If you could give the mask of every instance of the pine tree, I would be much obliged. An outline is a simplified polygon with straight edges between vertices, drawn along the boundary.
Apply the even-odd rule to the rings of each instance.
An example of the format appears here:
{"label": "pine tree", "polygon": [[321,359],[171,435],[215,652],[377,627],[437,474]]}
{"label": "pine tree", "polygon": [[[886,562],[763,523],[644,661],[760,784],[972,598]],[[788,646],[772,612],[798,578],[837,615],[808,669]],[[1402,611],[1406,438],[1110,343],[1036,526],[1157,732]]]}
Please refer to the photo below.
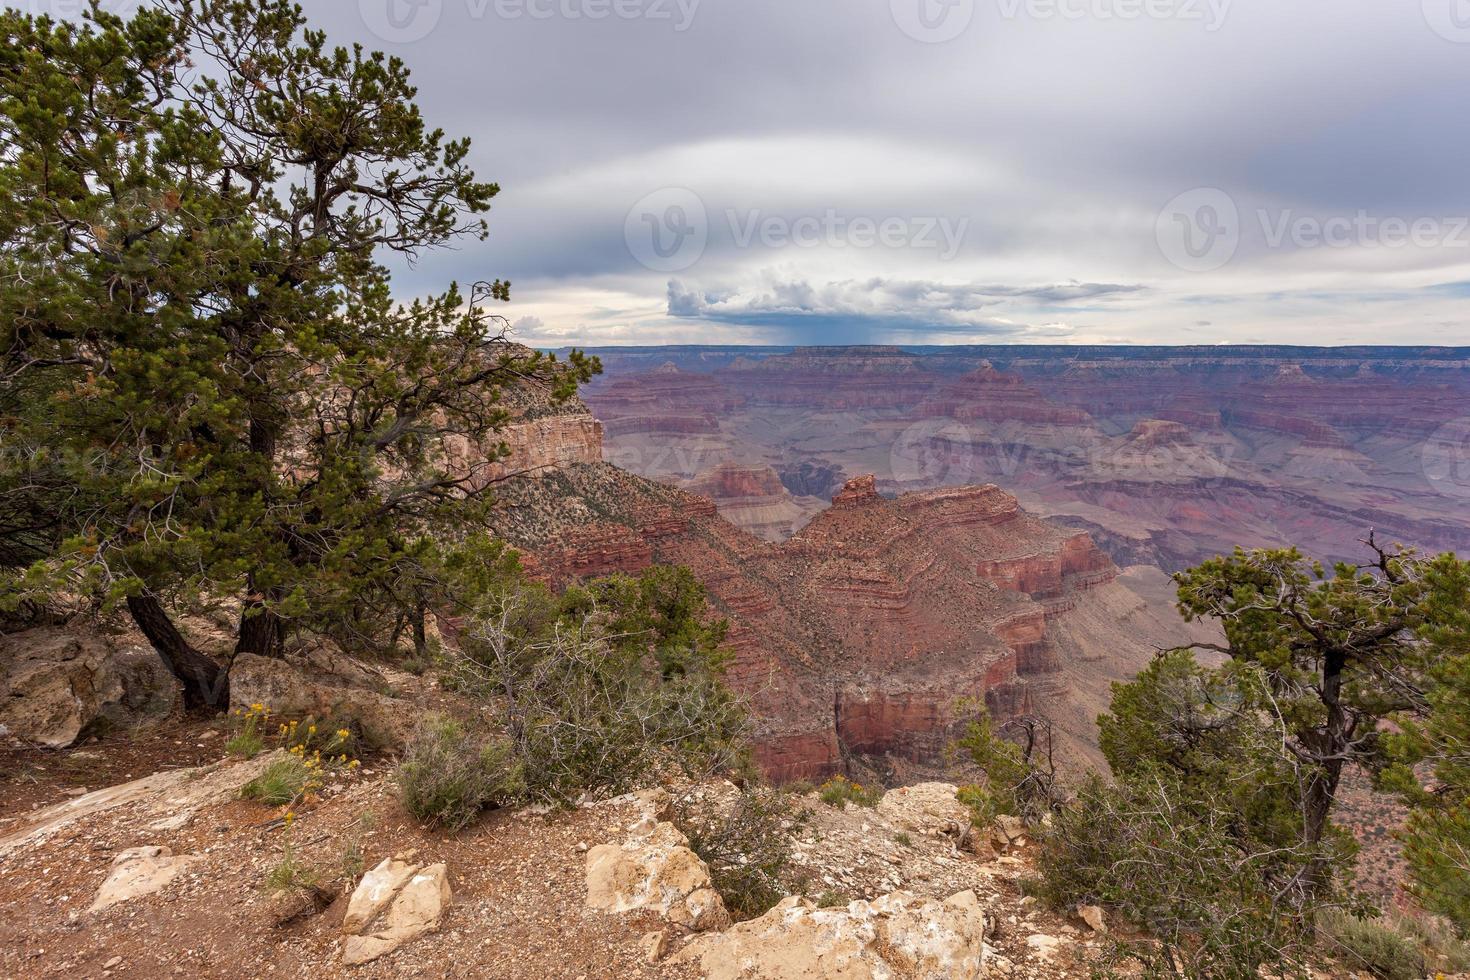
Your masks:
{"label": "pine tree", "polygon": [[0,237],[0,528],[15,530],[0,559],[11,570],[8,602],[51,589],[92,595],[105,605],[124,604],[199,705],[217,707],[225,700],[224,670],[190,646],[173,622],[169,606],[203,597],[236,597],[241,609],[235,652],[278,656],[291,630],[350,628],[364,617],[416,614],[442,593],[445,576],[497,557],[480,529],[501,447],[493,433],[507,419],[499,395],[505,384],[543,384],[553,398],[567,398],[598,366],[578,354],[565,363],[511,345],[488,303],[508,299],[509,284],[498,280],[404,304],[395,301],[382,253],[412,256],[464,236],[481,239],[496,184],[479,181],[465,163],[470,147],[426,126],[404,63],[360,48],[332,48],[286,0],[173,0],[122,20],[94,2],[82,25],[10,11],[0,14]]}
{"label": "pine tree", "polygon": [[1326,836],[1342,775],[1349,764],[1377,772],[1390,762],[1383,726],[1390,718],[1421,717],[1430,710],[1425,691],[1434,652],[1421,633],[1435,621],[1441,588],[1438,570],[1462,566],[1451,555],[1429,560],[1411,551],[1381,547],[1369,537],[1370,561],[1361,565],[1339,564],[1329,572],[1320,563],[1308,561],[1296,549],[1243,551],[1211,560],[1178,576],[1180,610],[1189,618],[1218,617],[1227,638],[1226,645],[1196,644],[1227,655],[1236,669],[1248,667],[1260,678],[1257,705],[1283,733],[1281,747],[1302,774],[1301,806],[1303,843],[1316,844]]}
{"label": "pine tree", "polygon": [[1423,636],[1432,651],[1426,698],[1428,709],[1426,718],[1398,718],[1400,734],[1390,739],[1397,761],[1383,776],[1384,785],[1401,790],[1412,809],[1403,833],[1405,856],[1409,865],[1415,893],[1426,909],[1447,916],[1462,934],[1470,937],[1470,566],[1442,558],[1429,571],[1434,588]]}

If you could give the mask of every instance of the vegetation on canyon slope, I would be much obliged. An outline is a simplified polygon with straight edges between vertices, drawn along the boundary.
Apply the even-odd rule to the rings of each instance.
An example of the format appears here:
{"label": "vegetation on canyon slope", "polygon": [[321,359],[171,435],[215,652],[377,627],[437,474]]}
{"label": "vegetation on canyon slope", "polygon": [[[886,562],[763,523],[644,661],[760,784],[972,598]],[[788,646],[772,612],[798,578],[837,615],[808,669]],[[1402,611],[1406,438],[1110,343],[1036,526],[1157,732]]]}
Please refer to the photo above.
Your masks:
{"label": "vegetation on canyon slope", "polygon": [[[1216,617],[1223,623],[1227,643],[1207,647],[1225,660],[1218,668],[1200,664],[1191,649],[1168,650],[1131,683],[1116,685],[1110,711],[1100,719],[1101,743],[1115,781],[1090,779],[1044,832],[1039,866],[1048,896],[1062,905],[1098,903],[1114,909],[1158,942],[1119,948],[1159,975],[1254,977],[1263,964],[1290,974],[1316,939],[1337,935],[1365,941],[1370,927],[1346,928],[1343,914],[1363,917],[1371,911],[1351,890],[1355,841],[1332,821],[1345,768],[1355,765],[1402,794],[1414,808],[1404,837],[1417,891],[1427,910],[1446,914],[1463,935],[1470,926],[1465,913],[1466,681],[1470,566],[1449,555],[1431,558],[1370,543],[1370,562],[1327,570],[1291,550],[1238,552],[1178,575],[1181,608],[1187,615]],[[1032,778],[1034,766],[1018,753],[990,752],[1003,788]]]}

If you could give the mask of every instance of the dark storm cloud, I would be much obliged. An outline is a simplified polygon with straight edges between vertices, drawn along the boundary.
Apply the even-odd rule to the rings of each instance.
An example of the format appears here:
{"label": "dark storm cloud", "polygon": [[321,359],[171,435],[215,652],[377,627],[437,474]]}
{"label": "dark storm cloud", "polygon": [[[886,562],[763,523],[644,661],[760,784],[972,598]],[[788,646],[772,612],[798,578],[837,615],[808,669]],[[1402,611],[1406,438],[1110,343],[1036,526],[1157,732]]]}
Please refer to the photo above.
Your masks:
{"label": "dark storm cloud", "polygon": [[667,311],[670,316],[765,327],[784,327],[791,342],[831,341],[835,332],[843,343],[891,339],[898,334],[908,333],[1017,339],[1065,335],[1071,330],[1059,324],[1037,325],[1001,315],[997,309],[1019,299],[1059,304],[1138,292],[1144,287],[1132,285],[1081,283],[1035,286],[956,284],[926,281],[896,281],[875,278],[814,284],[804,280],[767,280],[760,288],[749,291],[692,289],[676,278],[667,284]]}

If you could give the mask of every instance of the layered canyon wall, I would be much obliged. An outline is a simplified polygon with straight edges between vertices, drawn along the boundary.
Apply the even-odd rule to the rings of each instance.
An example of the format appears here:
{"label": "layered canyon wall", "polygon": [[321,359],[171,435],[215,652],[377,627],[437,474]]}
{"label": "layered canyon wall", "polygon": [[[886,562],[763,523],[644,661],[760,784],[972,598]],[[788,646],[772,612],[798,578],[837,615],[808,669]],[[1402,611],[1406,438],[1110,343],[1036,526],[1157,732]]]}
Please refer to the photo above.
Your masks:
{"label": "layered canyon wall", "polygon": [[[714,609],[731,620],[732,683],[749,698],[760,724],[757,759],[776,779],[819,778],[842,769],[847,755],[891,755],[936,762],[979,703],[1002,717],[1036,710],[1059,719],[1064,756],[1082,765],[1095,762],[1094,704],[1074,701],[1075,672],[1117,680],[1134,672],[1175,626],[1118,581],[1118,570],[1084,533],[1055,527],[1024,512],[1014,496],[990,485],[882,496],[872,475],[847,481],[830,505],[784,542],[764,541],[721,518],[711,499],[636,476],[611,465],[582,459],[503,484],[497,530],[526,553],[533,572],[551,582],[615,572],[636,572],[655,562],[686,565],[706,584]],[[771,494],[779,482],[736,469],[725,472],[718,486],[747,498]],[[1103,609],[1126,610],[1134,622],[1091,632],[1070,625]],[[524,424],[563,434],[566,423],[537,419]]]}

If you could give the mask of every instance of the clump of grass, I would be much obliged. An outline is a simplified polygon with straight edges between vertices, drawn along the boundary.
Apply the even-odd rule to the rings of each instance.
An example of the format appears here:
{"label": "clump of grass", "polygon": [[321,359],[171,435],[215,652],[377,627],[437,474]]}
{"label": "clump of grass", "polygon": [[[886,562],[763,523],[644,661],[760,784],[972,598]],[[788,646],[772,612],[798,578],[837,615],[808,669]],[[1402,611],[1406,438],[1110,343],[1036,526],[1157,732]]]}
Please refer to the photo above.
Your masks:
{"label": "clump of grass", "polygon": [[363,845],[363,836],[375,824],[375,818],[371,812],[363,812],[355,819],[353,827],[345,841],[339,861],[339,875],[344,882],[351,883],[362,875],[366,867],[366,857]]}
{"label": "clump of grass", "polygon": [[291,754],[270,763],[261,774],[242,787],[241,794],[243,798],[273,806],[282,806],[295,803],[304,798],[313,784],[313,772],[299,755]]}
{"label": "clump of grass", "polygon": [[913,840],[910,834],[906,832],[897,832],[894,837],[895,842],[901,846],[907,848],[913,847]]}
{"label": "clump of grass", "polygon": [[866,787],[862,784],[852,781],[841,775],[836,775],[822,784],[818,791],[820,800],[830,806],[841,808],[848,802],[861,807],[873,807],[882,799],[882,789]]}
{"label": "clump of grass", "polygon": [[845,907],[852,901],[846,894],[829,890],[823,892],[815,898],[818,907],[823,909]]}
{"label": "clump of grass", "polygon": [[1351,968],[1366,971],[1379,980],[1418,980],[1437,971],[1463,972],[1470,963],[1470,949],[1456,939],[1437,921],[1416,919],[1405,916],[1381,916],[1374,918],[1361,918],[1339,909],[1320,913],[1317,919],[1320,940],[1325,950]]}
{"label": "clump of grass", "polygon": [[263,732],[270,719],[270,713],[263,704],[252,704],[248,709],[237,709],[233,713],[238,729],[235,735],[226,742],[225,748],[227,753],[249,759],[263,751],[265,744]]}
{"label": "clump of grass", "polygon": [[295,889],[312,889],[318,884],[320,877],[315,871],[300,861],[293,846],[288,842],[284,846],[281,860],[271,868],[266,877],[265,884],[267,890],[274,893]]}

